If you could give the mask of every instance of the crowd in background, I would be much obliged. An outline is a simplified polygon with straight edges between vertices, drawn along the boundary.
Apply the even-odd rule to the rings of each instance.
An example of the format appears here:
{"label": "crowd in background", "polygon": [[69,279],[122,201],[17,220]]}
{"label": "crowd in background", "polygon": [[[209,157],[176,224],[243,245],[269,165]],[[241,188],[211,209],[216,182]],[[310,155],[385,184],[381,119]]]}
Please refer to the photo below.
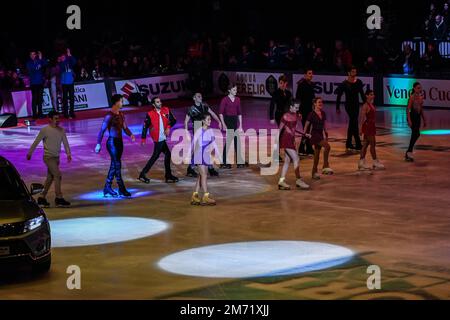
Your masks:
{"label": "crowd in background", "polygon": [[[345,41],[312,40],[296,36],[281,39],[259,38],[249,35],[238,38],[225,32],[215,35],[206,32],[198,33],[184,33],[169,41],[153,36],[149,42],[130,37],[107,34],[101,39],[84,45],[72,43],[62,37],[57,38],[48,52],[38,48],[29,48],[29,51],[42,51],[44,59],[48,62],[45,72],[45,86],[49,85],[52,77],[59,73],[57,57],[68,48],[72,49],[73,55],[78,59],[74,68],[75,81],[100,80],[106,78],[130,78],[172,72],[188,72],[193,83],[199,84],[205,79],[209,79],[212,68],[258,69],[301,70],[307,66],[318,72],[342,72],[352,65],[357,65],[362,73],[372,74],[387,73],[416,74],[423,72],[444,71],[448,63],[439,53],[437,41],[447,40],[449,32],[449,6],[447,2],[431,4],[422,35],[428,41],[424,55],[406,44],[402,49],[401,43],[392,43],[389,38],[390,28],[388,21],[381,19],[382,30],[368,30],[366,38],[349,43]],[[28,72],[26,67],[29,52],[22,52],[17,56],[2,57],[0,64],[0,89],[5,90],[21,89],[29,85]]]}

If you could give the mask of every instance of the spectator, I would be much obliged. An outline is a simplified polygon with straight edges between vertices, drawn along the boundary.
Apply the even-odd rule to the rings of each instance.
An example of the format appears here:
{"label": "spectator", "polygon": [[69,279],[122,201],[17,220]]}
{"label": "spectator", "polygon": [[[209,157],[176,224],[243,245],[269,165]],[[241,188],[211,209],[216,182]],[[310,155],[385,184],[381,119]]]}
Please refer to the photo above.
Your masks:
{"label": "spectator", "polygon": [[[449,28],[450,28],[450,18],[449,3],[447,2],[445,2],[443,7],[442,16],[443,16],[444,22],[448,29]],[[450,30],[446,30],[448,31]]]}
{"label": "spectator", "polygon": [[410,75],[415,73],[417,68],[417,60],[415,54],[410,45],[405,45],[401,59],[402,67],[403,74],[407,74]]}
{"label": "spectator", "polygon": [[442,58],[438,51],[433,43],[429,43],[427,47],[427,51],[425,53],[422,57],[422,62],[421,60],[424,70],[425,71],[438,71],[440,66],[442,65]]}
{"label": "spectator", "polygon": [[435,23],[432,28],[432,39],[438,41],[443,41],[447,40],[447,31],[448,33],[447,27],[442,16],[441,15],[437,15],[435,19]]}
{"label": "spectator", "polygon": [[326,65],[326,63],[322,48],[318,47],[314,51],[311,63],[312,67],[315,71],[322,71],[325,69]]}
{"label": "spectator", "polygon": [[130,67],[128,63],[128,60],[124,60],[122,64],[122,67],[121,71],[122,77],[126,78],[130,78],[132,74]]}
{"label": "spectator", "polygon": [[55,112],[58,112],[59,107],[58,96],[61,96],[62,92],[60,73],[59,63],[61,58],[57,58],[57,60],[52,62],[52,64],[50,68],[49,76],[50,80],[50,87],[49,85],[51,99],[52,101],[52,106]]}
{"label": "spectator", "polygon": [[270,41],[269,39],[269,46],[267,50],[264,54],[266,56],[267,60],[267,64],[268,68],[280,68],[281,56],[280,50],[275,40],[271,39]]}
{"label": "spectator", "polygon": [[333,59],[333,62],[334,66],[337,70],[342,72],[349,69],[352,65],[352,55],[350,51],[346,48],[341,40],[336,40],[335,45],[335,51]]}
{"label": "spectator", "polygon": [[254,58],[247,45],[243,45],[242,47],[242,51],[241,55],[239,59],[239,66],[243,68],[253,68],[254,66]]}
{"label": "spectator", "polygon": [[363,70],[363,73],[371,74],[372,75],[378,72],[378,68],[375,62],[375,60],[372,56],[368,56],[364,64]]}
{"label": "spectator", "polygon": [[298,62],[299,66],[304,66],[305,64],[305,49],[302,42],[300,37],[298,36],[294,37],[293,46],[294,53]]}
{"label": "spectator", "polygon": [[28,73],[30,77],[30,82],[32,97],[32,115],[34,119],[43,117],[42,108],[43,99],[44,83],[44,68],[47,64],[47,61],[43,60],[41,51],[36,52],[31,50],[30,55],[30,59],[27,63],[27,67]]}
{"label": "spectator", "polygon": [[74,70],[73,69],[76,64],[76,59],[72,56],[69,48],[67,48],[66,53],[60,56],[60,60],[59,64],[62,89],[62,101],[64,117],[67,118],[75,118],[74,106],[75,102],[74,82],[75,78]]}
{"label": "spectator", "polygon": [[92,80],[92,78],[89,74],[89,72],[85,69],[87,68],[82,67],[80,73],[80,74],[78,78],[79,81],[88,81]]}
{"label": "spectator", "polygon": [[289,70],[295,70],[299,69],[300,66],[298,57],[295,53],[295,52],[294,48],[290,48],[288,51],[288,52],[284,59],[284,64],[283,62],[284,68],[285,68]]}
{"label": "spectator", "polygon": [[13,90],[16,90],[25,88],[24,81],[23,83],[22,77],[21,79],[16,71],[12,71],[11,82],[11,86]]}

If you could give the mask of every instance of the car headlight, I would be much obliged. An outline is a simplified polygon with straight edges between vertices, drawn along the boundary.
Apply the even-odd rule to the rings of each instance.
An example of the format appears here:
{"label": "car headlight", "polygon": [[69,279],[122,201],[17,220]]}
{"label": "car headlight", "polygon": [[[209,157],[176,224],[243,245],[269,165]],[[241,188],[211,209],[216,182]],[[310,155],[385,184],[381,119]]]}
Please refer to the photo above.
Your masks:
{"label": "car headlight", "polygon": [[39,227],[43,224],[45,220],[44,216],[38,216],[38,217],[31,219],[25,222],[24,227],[23,233],[27,233],[38,228]]}

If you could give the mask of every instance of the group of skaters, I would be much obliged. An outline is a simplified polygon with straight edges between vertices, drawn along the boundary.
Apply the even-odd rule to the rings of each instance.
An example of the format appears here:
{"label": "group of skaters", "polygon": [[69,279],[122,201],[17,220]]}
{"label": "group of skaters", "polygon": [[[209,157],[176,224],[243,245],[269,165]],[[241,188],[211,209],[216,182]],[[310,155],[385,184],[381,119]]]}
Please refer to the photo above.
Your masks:
{"label": "group of skaters", "polygon": [[[311,188],[302,178],[300,172],[300,158],[309,155],[313,156],[312,180],[317,180],[321,178],[318,172],[320,156],[323,149],[323,160],[322,175],[330,175],[334,173],[329,163],[330,145],[328,141],[327,117],[322,98],[314,96],[313,70],[306,68],[304,78],[299,81],[295,99],[287,88],[288,80],[283,74],[279,79],[279,87],[273,95],[270,106],[270,122],[277,124],[280,133],[277,149],[284,151],[283,164],[278,184],[279,190],[290,190],[290,185],[285,181],[290,164],[293,163],[296,179],[296,186],[301,189]],[[213,120],[217,122],[220,130],[242,131],[243,127],[241,105],[235,84],[231,84],[228,89],[228,95],[221,99],[218,115],[203,100],[202,94],[198,92],[193,95],[194,104],[189,108],[184,121],[184,128],[189,138],[191,161],[187,168],[187,176],[197,178],[191,200],[191,205],[216,205],[215,201],[209,192],[207,183],[208,175],[218,177],[219,173],[214,167],[214,163],[220,163],[221,169],[232,169],[227,157],[229,149],[234,145],[234,154],[238,169],[249,165],[241,158],[240,141],[235,135],[231,136],[227,135],[223,153],[219,151],[211,125]],[[357,70],[353,67],[348,70],[348,78],[338,87],[336,109],[339,115],[341,98],[345,94],[345,109],[349,118],[346,146],[348,152],[359,152],[360,158],[358,165],[358,170],[385,169],[376,154],[376,108],[374,104],[375,95],[373,90],[363,91],[363,82],[357,78]],[[108,131],[106,147],[111,159],[111,163],[103,191],[104,197],[132,197],[126,188],[121,175],[121,159],[123,152],[123,133],[127,134],[134,143],[136,138],[129,129],[122,111],[123,97],[116,93],[112,98],[112,106],[104,118],[98,137],[95,152],[100,152],[104,133]],[[145,145],[148,132],[154,143],[153,154],[137,178],[143,183],[148,184],[152,181],[146,176],[162,153],[164,153],[165,183],[175,183],[180,180],[171,172],[171,152],[166,140],[177,121],[169,107],[163,105],[160,97],[152,97],[151,108],[146,115],[141,136],[141,144]],[[44,162],[48,169],[47,179],[42,193],[38,200],[38,204],[45,207],[49,206],[46,196],[52,183],[55,182],[56,206],[71,206],[63,197],[61,189],[61,173],[59,168],[61,143],[63,142],[69,163],[71,159],[70,147],[64,129],[59,126],[59,114],[53,111],[48,114],[50,125],[41,129],[27,155],[28,161],[40,141],[44,141]],[[412,131],[410,144],[405,155],[405,161],[413,161],[413,148],[420,135],[421,122],[426,125],[423,109],[424,100],[420,83],[415,83],[407,108],[407,122]],[[369,148],[373,161],[372,167],[367,164],[366,156]],[[118,193],[111,187],[115,178],[118,186]],[[364,101],[361,109],[359,96]],[[191,122],[193,130],[188,129]]]}

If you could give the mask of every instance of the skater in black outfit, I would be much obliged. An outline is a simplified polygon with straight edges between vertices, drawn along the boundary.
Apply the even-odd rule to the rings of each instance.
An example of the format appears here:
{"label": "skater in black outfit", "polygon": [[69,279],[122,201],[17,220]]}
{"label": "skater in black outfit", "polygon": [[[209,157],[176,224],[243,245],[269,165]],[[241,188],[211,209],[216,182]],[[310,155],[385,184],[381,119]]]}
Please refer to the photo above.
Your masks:
{"label": "skater in black outfit", "polygon": [[292,93],[287,89],[288,83],[287,77],[282,74],[279,78],[279,86],[273,95],[271,100],[270,107],[270,118],[271,124],[275,124],[275,122],[279,128],[282,117],[285,113],[289,111],[290,105],[292,98]]}
{"label": "skater in black outfit", "polygon": [[[362,150],[362,144],[359,135],[359,125],[358,123],[360,106],[359,97],[360,96],[364,104],[365,100],[365,96],[363,88],[363,84],[361,80],[357,78],[357,72],[356,67],[351,67],[348,71],[348,79],[344,80],[341,85],[337,89],[337,93],[336,110],[339,115],[340,113],[340,107],[342,95],[345,94],[346,101],[345,102],[345,109],[349,118],[346,146],[347,151],[354,150]],[[352,137],[355,141],[355,147],[352,143]]]}
{"label": "skater in black outfit", "polygon": [[[296,100],[300,102],[300,112],[302,116],[302,124],[304,129],[309,114],[313,111],[313,101],[315,97],[314,84],[312,80],[313,78],[313,70],[310,68],[306,68],[305,71],[304,78],[299,81],[296,93]],[[301,155],[314,155],[314,151],[311,144],[309,140],[303,137],[298,152]]]}
{"label": "skater in black outfit", "polygon": [[[193,95],[194,104],[189,108],[187,113],[185,119],[184,123],[187,136],[191,136],[188,130],[189,123],[192,119],[193,129],[195,131],[195,122],[198,122],[200,128],[203,119],[205,115],[210,115],[214,120],[218,122],[220,131],[222,128],[222,124],[218,116],[215,114],[207,103],[203,103],[203,98],[201,93],[198,92]],[[190,164],[187,169],[187,176],[193,177],[197,177],[197,174],[194,169],[194,165]],[[211,176],[219,176],[219,173],[215,169],[213,165],[208,165],[208,171]]]}
{"label": "skater in black outfit", "polygon": [[117,197],[118,195],[112,188],[112,183],[115,177],[119,188],[119,195],[125,197],[131,197],[131,194],[127,190],[124,184],[121,173],[121,159],[123,152],[123,148],[122,129],[129,136],[134,143],[135,137],[127,126],[124,115],[120,110],[123,103],[123,97],[119,93],[112,96],[112,104],[111,111],[109,111],[105,117],[100,131],[98,135],[97,144],[95,149],[95,153],[99,153],[101,149],[101,144],[105,131],[108,130],[109,136],[106,145],[111,158],[111,163],[103,192],[105,197],[110,196]]}
{"label": "skater in black outfit", "polygon": [[405,161],[414,161],[413,152],[414,147],[416,143],[420,136],[421,120],[423,120],[423,126],[426,127],[426,120],[423,109],[424,98],[421,84],[417,82],[413,86],[413,93],[410,97],[408,102],[407,111],[407,117],[408,125],[411,129],[411,137],[409,146],[405,156]]}

